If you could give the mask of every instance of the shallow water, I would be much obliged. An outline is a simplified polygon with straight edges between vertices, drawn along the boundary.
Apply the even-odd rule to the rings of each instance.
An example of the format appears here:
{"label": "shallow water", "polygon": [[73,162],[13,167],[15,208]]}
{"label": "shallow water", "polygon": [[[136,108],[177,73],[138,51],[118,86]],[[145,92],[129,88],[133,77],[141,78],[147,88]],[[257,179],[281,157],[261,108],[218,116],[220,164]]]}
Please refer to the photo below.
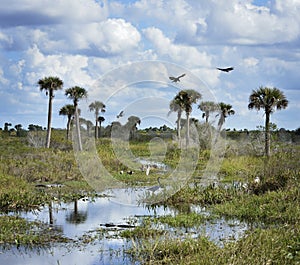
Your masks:
{"label": "shallow water", "polygon": [[[92,236],[94,231],[106,225],[104,224],[127,225],[129,218],[148,216],[160,216],[170,214],[176,214],[179,210],[170,208],[158,207],[154,209],[149,209],[143,206],[123,203],[111,197],[100,197],[92,201],[85,199],[78,200],[77,203],[52,203],[52,211],[49,211],[49,207],[42,208],[41,210],[33,213],[21,213],[20,215],[29,220],[38,220],[59,228],[63,231],[63,235],[69,238],[76,240],[85,235]],[[36,249],[12,248],[8,250],[0,249],[0,264],[11,265],[42,265],[40,264],[73,265],[77,264],[84,265],[117,264],[133,264],[129,257],[126,256],[123,251],[130,246],[126,239],[115,237],[107,237],[103,236],[87,245],[73,243],[67,244],[57,244],[49,248],[43,249]],[[192,236],[205,235],[218,244],[222,244],[223,240],[240,237],[247,229],[247,225],[237,221],[220,219],[213,222],[208,222],[200,228],[188,229],[187,234]],[[194,205],[190,210],[205,214],[204,210]],[[120,190],[112,193],[120,193]]]}

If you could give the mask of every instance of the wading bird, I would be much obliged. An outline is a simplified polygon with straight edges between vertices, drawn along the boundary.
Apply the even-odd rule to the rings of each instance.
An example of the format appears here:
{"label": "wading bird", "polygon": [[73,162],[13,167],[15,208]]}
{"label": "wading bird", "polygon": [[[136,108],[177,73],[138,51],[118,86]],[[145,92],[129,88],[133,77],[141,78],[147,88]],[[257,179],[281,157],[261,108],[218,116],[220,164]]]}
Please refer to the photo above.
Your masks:
{"label": "wading bird", "polygon": [[160,182],[160,177],[157,178],[158,185],[150,187],[149,189],[148,187],[148,190],[154,192],[161,188],[162,186]]}
{"label": "wading bird", "polygon": [[169,79],[173,81],[171,82],[176,82],[174,83],[179,82],[180,82],[180,78],[184,77],[186,74],[183,74],[177,77],[170,76]]}
{"label": "wading bird", "polygon": [[146,170],[146,175],[148,176],[150,172],[150,165],[147,165]]}
{"label": "wading bird", "polygon": [[235,69],[233,68],[235,67],[230,67],[226,68],[215,68],[217,69],[224,72],[229,72]]}

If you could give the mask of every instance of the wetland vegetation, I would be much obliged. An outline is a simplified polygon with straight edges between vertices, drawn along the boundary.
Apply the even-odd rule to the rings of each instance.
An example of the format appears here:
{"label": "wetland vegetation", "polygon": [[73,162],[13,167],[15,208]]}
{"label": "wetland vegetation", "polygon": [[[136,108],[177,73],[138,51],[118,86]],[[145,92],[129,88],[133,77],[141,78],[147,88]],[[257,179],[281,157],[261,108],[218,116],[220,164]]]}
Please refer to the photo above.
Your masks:
{"label": "wetland vegetation", "polygon": [[[115,229],[112,236],[122,238],[129,243],[123,253],[130,257],[130,263],[151,264],[300,264],[300,180],[299,165],[300,149],[298,144],[283,142],[278,139],[271,146],[273,155],[268,158],[257,153],[255,147],[244,143],[243,147],[237,138],[242,137],[243,133],[227,133],[229,137],[224,158],[219,171],[218,182],[207,186],[197,185],[198,177],[209,158],[209,150],[200,150],[199,159],[194,173],[186,186],[165,201],[155,205],[148,205],[154,209],[161,206],[174,210],[172,214],[158,215],[129,220],[127,228]],[[51,148],[37,148],[30,145],[30,138],[7,135],[5,131],[1,131],[0,158],[0,243],[3,248],[25,246],[34,248],[52,244],[68,244],[71,240],[61,231],[42,221],[34,221],[23,218],[21,213],[33,211],[49,206],[49,202],[73,202],[85,198],[96,198],[100,196],[83,178],[76,164],[71,143],[65,140],[65,130],[52,130]],[[121,164],[115,155],[109,138],[101,138],[96,140],[96,147],[102,162],[113,176],[129,185],[135,187],[155,184],[157,177],[162,175],[159,169],[153,169],[146,179],[144,171],[137,171],[132,174],[120,174],[120,170],[126,172],[130,169]],[[222,244],[212,241],[205,232],[197,233],[204,224],[216,222],[221,219],[230,221],[243,222],[248,225],[246,231],[240,235],[222,239]],[[170,139],[163,163],[172,168],[177,163],[181,152]],[[149,144],[141,138],[130,142],[130,147],[135,156],[141,158],[149,156]],[[107,227],[86,235],[77,240],[77,244],[84,245],[90,244],[107,234]],[[203,209],[195,212],[193,207]]]}

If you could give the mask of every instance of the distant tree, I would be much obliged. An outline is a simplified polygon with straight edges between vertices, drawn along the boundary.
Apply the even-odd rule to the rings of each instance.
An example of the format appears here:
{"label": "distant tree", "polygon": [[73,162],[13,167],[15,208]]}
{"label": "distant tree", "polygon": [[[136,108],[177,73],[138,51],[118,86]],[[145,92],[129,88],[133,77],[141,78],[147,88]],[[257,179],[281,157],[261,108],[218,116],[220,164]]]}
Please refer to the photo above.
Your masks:
{"label": "distant tree", "polygon": [[90,131],[93,126],[93,124],[90,120],[86,120],[87,133],[89,137],[90,134]]}
{"label": "distant tree", "polygon": [[140,125],[141,121],[139,117],[135,116],[130,116],[128,119],[127,123],[126,123],[125,127],[129,129],[129,133],[130,133],[129,139],[133,139],[135,137],[135,133],[137,130],[137,125]]}
{"label": "distant tree", "polygon": [[270,155],[270,116],[275,110],[279,110],[284,109],[288,106],[288,101],[282,91],[277,88],[270,88],[261,86],[257,90],[253,90],[249,98],[249,102],[248,107],[250,109],[254,109],[258,110],[263,109],[265,113],[265,154],[268,158]]}
{"label": "distant tree", "polygon": [[23,131],[22,129],[22,125],[21,124],[17,124],[16,126],[15,124],[16,133],[19,138],[22,134],[22,130]]}
{"label": "distant tree", "polygon": [[100,101],[95,101],[89,105],[89,107],[90,111],[94,111],[95,113],[95,138],[97,139],[99,137],[98,132],[98,124],[99,112],[100,110],[103,114],[105,112],[105,108],[106,106]]}
{"label": "distant tree", "polygon": [[9,127],[13,125],[12,124],[7,122],[4,124],[4,131],[8,132],[9,131]]}
{"label": "distant tree", "polygon": [[218,127],[220,131],[222,126],[225,122],[225,120],[228,116],[236,114],[234,113],[236,112],[232,109],[232,105],[221,102],[220,104],[219,102],[219,114],[218,114],[220,117],[219,116]]}
{"label": "distant tree", "polygon": [[68,98],[73,100],[73,104],[75,109],[75,122],[77,135],[78,147],[79,151],[82,151],[82,145],[80,131],[79,118],[78,103],[80,99],[88,97],[87,96],[87,92],[84,88],[76,86],[74,87],[72,87],[65,90],[65,94]]}
{"label": "distant tree", "polygon": [[67,116],[67,130],[66,139],[69,140],[69,134],[71,123],[72,118],[74,118],[75,113],[75,109],[74,105],[70,104],[68,104],[64,106],[60,109],[59,114],[60,115],[61,115]]}
{"label": "distant tree", "polygon": [[50,76],[51,77],[46,77],[42,79],[39,80],[38,83],[40,90],[41,91],[45,90],[47,96],[49,93],[48,113],[47,131],[46,144],[46,148],[50,148],[51,130],[52,108],[52,103],[54,96],[54,91],[57,90],[62,89],[63,85],[63,81],[59,78]]}
{"label": "distant tree", "polygon": [[106,119],[102,116],[99,116],[97,120],[98,120],[99,124],[99,137],[101,137],[101,130],[102,122],[106,121],[104,120]]}
{"label": "distant tree", "polygon": [[182,102],[174,100],[176,99],[174,98],[170,103],[169,107],[170,109],[168,115],[172,112],[176,112],[177,114],[176,126],[177,136],[178,140],[180,141],[181,136],[180,135],[180,128],[182,113],[184,111],[184,107],[182,103]]}
{"label": "distant tree", "polygon": [[197,103],[198,100],[201,99],[202,95],[198,92],[194,90],[182,90],[176,95],[174,99],[175,103],[182,107],[186,113],[186,118],[187,124],[186,129],[187,127],[186,138],[186,146],[190,145],[189,144],[189,138],[190,132],[189,134],[190,120],[190,115],[192,111],[192,105]]}
{"label": "distant tree", "polygon": [[28,129],[30,131],[42,131],[43,130],[42,126],[31,124],[29,124]]}
{"label": "distant tree", "polygon": [[202,118],[206,117],[205,118],[206,123],[208,123],[209,117],[211,112],[214,112],[218,110],[219,109],[219,105],[212,101],[205,101],[201,102],[198,106],[198,110],[199,108],[202,112],[203,110]]}

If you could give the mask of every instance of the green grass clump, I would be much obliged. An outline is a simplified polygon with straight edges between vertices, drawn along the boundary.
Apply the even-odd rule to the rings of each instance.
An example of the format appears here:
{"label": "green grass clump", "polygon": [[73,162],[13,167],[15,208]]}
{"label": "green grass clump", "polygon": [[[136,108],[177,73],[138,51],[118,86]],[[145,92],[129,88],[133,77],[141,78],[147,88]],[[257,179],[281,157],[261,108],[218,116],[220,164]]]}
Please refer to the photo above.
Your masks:
{"label": "green grass clump", "polygon": [[37,246],[47,245],[52,242],[67,242],[67,239],[61,236],[62,231],[53,230],[47,226],[37,222],[29,222],[22,218],[15,216],[0,216],[0,245],[15,245],[19,246],[20,245],[32,246],[39,245]]}
{"label": "green grass clump", "polygon": [[218,246],[210,241],[205,237],[200,237],[196,239],[188,238],[184,240],[170,237],[166,237],[163,241],[158,239],[156,240],[143,241],[142,245],[137,242],[133,242],[133,247],[130,252],[136,261],[140,261],[144,264],[177,264],[182,265],[191,264],[216,265],[214,264],[223,265],[233,264],[242,265],[273,264],[276,265],[296,265],[300,263],[300,232],[298,227],[287,226],[287,227],[264,229],[256,229],[247,233],[247,235],[236,242],[230,243],[225,243],[224,247]]}
{"label": "green grass clump", "polygon": [[299,187],[294,187],[293,189],[287,190],[268,192],[258,196],[251,194],[245,194],[242,196],[234,198],[229,202],[224,202],[226,203],[216,205],[213,209],[215,213],[224,216],[252,222],[264,223],[268,224],[277,223],[287,223],[292,224],[300,220],[300,194]]}
{"label": "green grass clump", "polygon": [[174,216],[170,215],[162,216],[158,218],[158,221],[162,223],[166,224],[172,227],[186,228],[190,228],[201,225],[202,224],[209,218],[203,215],[191,212],[192,213],[185,214],[181,213]]}
{"label": "green grass clump", "polygon": [[5,175],[0,173],[0,212],[28,210],[35,209],[43,205],[46,197],[44,194],[38,192],[34,187],[23,180],[15,177]]}

